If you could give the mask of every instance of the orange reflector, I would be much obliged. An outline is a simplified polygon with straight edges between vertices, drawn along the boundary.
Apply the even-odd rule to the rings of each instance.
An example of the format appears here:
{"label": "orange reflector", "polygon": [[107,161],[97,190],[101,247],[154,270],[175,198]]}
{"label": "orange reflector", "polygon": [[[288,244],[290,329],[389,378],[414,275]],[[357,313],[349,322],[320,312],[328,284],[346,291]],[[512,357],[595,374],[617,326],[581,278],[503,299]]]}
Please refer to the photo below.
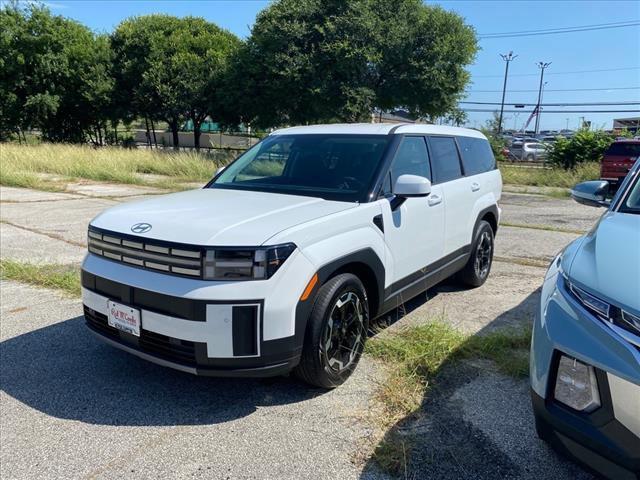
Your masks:
{"label": "orange reflector", "polygon": [[300,298],[301,301],[305,301],[309,297],[315,286],[318,280],[318,276],[316,272],[309,282]]}

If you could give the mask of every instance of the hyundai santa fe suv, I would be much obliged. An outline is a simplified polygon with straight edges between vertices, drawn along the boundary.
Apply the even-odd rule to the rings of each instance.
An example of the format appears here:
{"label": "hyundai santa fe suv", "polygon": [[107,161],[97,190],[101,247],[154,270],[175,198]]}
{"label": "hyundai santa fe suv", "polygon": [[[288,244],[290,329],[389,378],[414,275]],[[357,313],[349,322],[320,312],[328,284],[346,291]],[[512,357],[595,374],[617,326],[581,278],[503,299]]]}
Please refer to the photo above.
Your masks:
{"label": "hyundai santa fe suv", "polygon": [[533,330],[530,373],[534,414],[539,436],[563,452],[574,457],[599,473],[613,479],[640,478],[640,160],[632,169],[611,202],[607,201],[610,184],[605,181],[584,182],[573,189],[572,196],[579,202],[595,206],[608,206],[607,210],[590,232],[567,246],[551,264],[543,284],[539,309]]}
{"label": "hyundai santa fe suv", "polygon": [[362,352],[370,322],[454,273],[469,286],[483,285],[492,265],[494,236],[498,226],[501,177],[487,139],[478,131],[440,126],[399,124],[358,124],[296,127],[275,131],[220,172],[203,188],[120,205],[99,214],[88,226],[88,253],[82,265],[83,304],[87,327],[105,342],[152,362],[195,374],[225,376],[269,376],[294,371],[303,381],[329,389],[342,383],[353,371]]}

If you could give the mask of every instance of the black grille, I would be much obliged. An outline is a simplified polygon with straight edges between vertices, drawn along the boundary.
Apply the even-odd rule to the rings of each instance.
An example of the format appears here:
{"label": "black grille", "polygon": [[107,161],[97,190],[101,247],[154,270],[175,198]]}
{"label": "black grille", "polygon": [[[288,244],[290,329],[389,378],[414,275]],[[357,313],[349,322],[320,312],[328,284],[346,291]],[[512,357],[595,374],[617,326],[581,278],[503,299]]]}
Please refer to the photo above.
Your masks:
{"label": "black grille", "polygon": [[111,260],[146,269],[195,278],[202,278],[202,251],[200,247],[156,241],[119,233],[103,231],[91,227],[88,232],[88,250],[92,253]]}
{"label": "black grille", "polygon": [[109,338],[128,345],[143,352],[154,355],[173,362],[194,366],[196,363],[196,343],[189,341],[178,339],[141,329],[139,338],[128,334],[123,334],[118,330],[108,325],[107,316],[84,306],[84,312],[87,325],[95,331]]}

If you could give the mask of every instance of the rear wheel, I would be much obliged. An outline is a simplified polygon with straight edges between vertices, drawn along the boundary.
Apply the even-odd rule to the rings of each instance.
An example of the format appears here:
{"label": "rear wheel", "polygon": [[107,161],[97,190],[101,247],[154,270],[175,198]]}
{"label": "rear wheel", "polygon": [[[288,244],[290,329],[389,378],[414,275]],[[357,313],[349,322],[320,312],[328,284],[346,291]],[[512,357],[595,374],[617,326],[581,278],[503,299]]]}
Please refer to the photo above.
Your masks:
{"label": "rear wheel", "polygon": [[362,352],[368,329],[369,318],[367,297],[363,284],[355,275],[346,273],[335,276],[320,288],[307,327],[301,361],[293,373],[307,383],[324,388],[333,388],[340,385],[349,377],[356,367]]}
{"label": "rear wheel", "polygon": [[459,276],[464,284],[475,287],[481,286],[487,279],[491,268],[494,249],[494,236],[493,231],[490,225],[487,221],[481,220],[476,231],[470,257],[466,265]]}

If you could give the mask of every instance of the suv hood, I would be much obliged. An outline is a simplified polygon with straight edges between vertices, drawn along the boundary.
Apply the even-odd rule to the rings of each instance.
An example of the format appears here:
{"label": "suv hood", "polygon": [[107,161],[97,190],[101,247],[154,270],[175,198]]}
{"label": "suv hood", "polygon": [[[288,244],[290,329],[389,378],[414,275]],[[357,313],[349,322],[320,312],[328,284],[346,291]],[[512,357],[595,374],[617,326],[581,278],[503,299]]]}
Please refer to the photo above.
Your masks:
{"label": "suv hood", "polygon": [[[166,241],[197,245],[216,246],[258,246],[283,230],[314,219],[356,207],[356,203],[329,201],[317,198],[262,192],[206,188],[160,196],[115,206],[98,215],[90,224],[95,227],[121,233]],[[152,226],[151,230],[143,234],[132,234],[131,226],[142,221]]]}
{"label": "suv hood", "polygon": [[628,307],[636,311],[640,311],[640,246],[640,215],[614,212],[607,212],[601,218],[596,226],[584,239],[578,248],[568,274],[571,279],[595,294],[613,303]]}

